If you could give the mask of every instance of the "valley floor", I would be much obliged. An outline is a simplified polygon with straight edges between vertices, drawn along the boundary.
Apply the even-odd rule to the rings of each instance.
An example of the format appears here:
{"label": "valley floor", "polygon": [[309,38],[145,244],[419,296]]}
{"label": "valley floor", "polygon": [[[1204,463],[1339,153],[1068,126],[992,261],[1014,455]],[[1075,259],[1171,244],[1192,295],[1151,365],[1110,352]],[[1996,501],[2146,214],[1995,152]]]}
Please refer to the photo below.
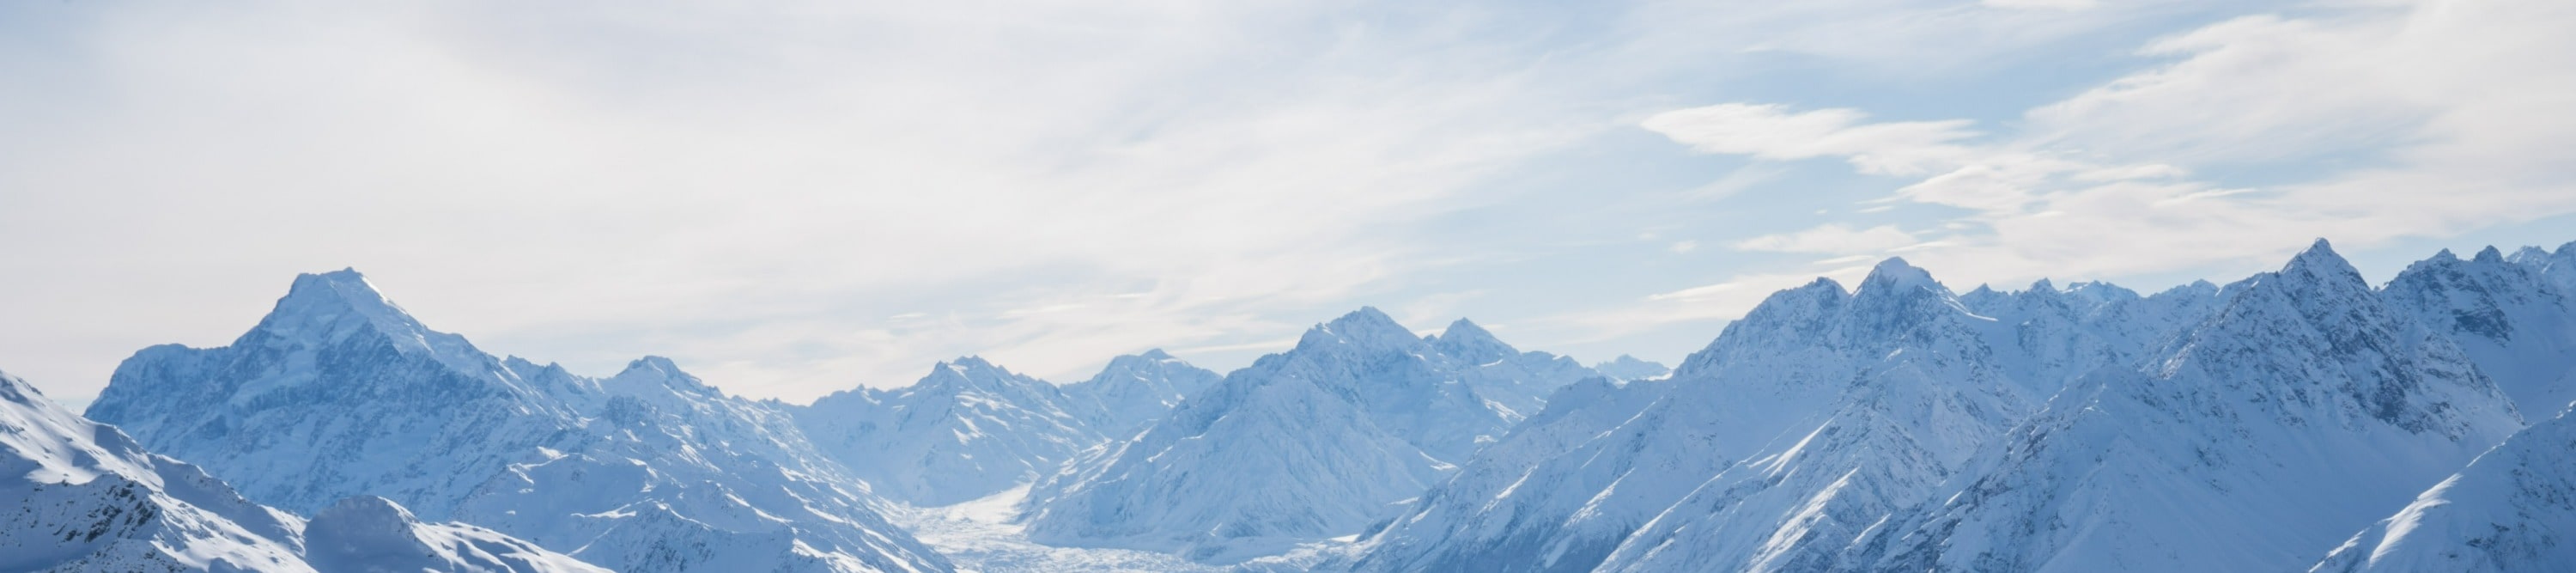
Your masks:
{"label": "valley floor", "polygon": [[1222,569],[1196,564],[1169,554],[1132,550],[1052,547],[1027,541],[1023,525],[1010,522],[1016,505],[1027,496],[1029,485],[1022,486],[981,499],[943,507],[898,507],[886,516],[957,563],[960,572],[993,573],[1079,571],[1139,573],[1210,572]]}
{"label": "valley floor", "polygon": [[1225,571],[1268,572],[1328,569],[1343,559],[1352,539],[1348,537],[1307,544],[1284,555],[1261,558],[1240,565],[1224,567],[1195,563],[1171,554],[1125,549],[1056,547],[1038,544],[1026,539],[1023,525],[1011,522],[1017,505],[1028,495],[1029,484],[980,499],[943,507],[916,507],[897,505],[885,515],[890,521],[911,531],[918,539],[950,558],[962,573],[1003,573],[1075,571],[1121,573],[1211,573]]}

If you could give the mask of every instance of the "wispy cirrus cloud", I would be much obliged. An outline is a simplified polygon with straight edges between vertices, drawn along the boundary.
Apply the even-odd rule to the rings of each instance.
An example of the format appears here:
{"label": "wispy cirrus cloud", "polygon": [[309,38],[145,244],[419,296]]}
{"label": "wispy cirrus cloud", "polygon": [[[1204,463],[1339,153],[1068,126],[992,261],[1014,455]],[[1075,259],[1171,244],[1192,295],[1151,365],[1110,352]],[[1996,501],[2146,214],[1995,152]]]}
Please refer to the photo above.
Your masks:
{"label": "wispy cirrus cloud", "polygon": [[[2174,59],[2029,110],[2014,129],[1983,135],[1967,120],[1872,122],[1859,110],[1731,103],[1665,112],[1640,124],[1694,150],[1774,161],[1832,157],[1850,162],[1855,171],[1899,181],[1880,201],[1951,209],[1911,234],[1885,224],[1862,229],[1842,222],[1740,240],[1738,249],[1826,254],[1816,274],[1851,273],[1850,260],[1897,252],[1958,282],[2018,282],[2046,276],[2085,278],[2120,277],[2188,269],[2245,269],[2270,263],[2314,237],[2331,237],[2348,248],[2576,213],[2576,172],[2566,169],[2562,151],[2576,146],[2576,82],[2576,63],[2549,55],[2576,51],[2576,39],[2552,31],[2576,25],[2576,8],[2551,4],[2426,1],[2340,6],[2303,16],[2257,15],[2227,20],[2154,41],[2140,54]],[[1726,294],[1789,287],[1809,272],[1749,271],[1710,285],[1646,297],[1640,315],[1673,321],[1738,314],[1759,298]]]}
{"label": "wispy cirrus cloud", "polygon": [[[1223,368],[1359,304],[1402,310],[1409,324],[1470,315],[1531,348],[1670,356],[1715,334],[1704,325],[1650,332],[1635,327],[1727,318],[1769,290],[1901,251],[1949,277],[2193,267],[2250,236],[2135,248],[2128,259],[2078,257],[2079,233],[2279,225],[2327,175],[2237,181],[2248,166],[2197,153],[2282,163],[2332,158],[2356,194],[2428,182],[2519,189],[2547,175],[2492,151],[2523,115],[2557,104],[2548,72],[2511,77],[2424,63],[2430,57],[2544,67],[2549,50],[2472,52],[2549,30],[2545,13],[2462,40],[2441,25],[2389,24],[2410,9],[2328,7],[2264,19],[2226,19],[2270,4],[2195,0],[2154,4],[1868,0],[1794,3],[1642,2],[1603,5],[1290,2],[1102,4],[1052,1],[918,4],[456,3],[432,5],[18,3],[1,5],[0,236],[0,265],[30,279],[0,282],[0,312],[25,327],[0,332],[0,366],[81,395],[132,349],[155,343],[222,344],[257,318],[292,273],[357,265],[433,325],[492,347],[599,372],[644,352],[670,355],[734,392],[795,399],[860,384],[906,384],[933,360],[974,352],[1049,378],[1077,378],[1112,354],[1162,345]],[[2377,195],[2354,203],[2396,229],[2473,226],[2492,212]],[[2300,128],[2308,115],[2186,97],[2231,92],[2279,107],[2331,95],[2318,109],[2367,115],[2369,129]],[[2301,81],[2374,86],[2420,76],[2464,87],[2396,86],[2405,96],[2297,93]],[[2394,60],[2390,72],[2294,62],[2312,55]],[[2545,120],[2520,126],[2530,149],[2559,144]],[[2268,122],[2238,134],[2189,123]],[[2434,176],[2398,160],[2457,164]],[[2492,99],[2458,115],[2439,102]],[[2367,48],[2347,57],[2307,44]]]}
{"label": "wispy cirrus cloud", "polygon": [[1917,244],[1918,240],[1914,236],[1890,224],[1862,229],[1853,229],[1843,224],[1828,224],[1797,232],[1759,236],[1732,243],[1732,247],[1740,250],[1800,253],[1816,253],[1840,255],[1881,252]]}
{"label": "wispy cirrus cloud", "polygon": [[1979,135],[1967,129],[1972,122],[1965,120],[1897,122],[1866,122],[1867,115],[1857,110],[1836,108],[1793,112],[1785,105],[1730,103],[1665,112],[1645,119],[1641,126],[1704,153],[1746,155],[1767,160],[1791,160],[1824,157],[1842,157],[1867,174],[1914,175],[1962,161],[1973,150],[1955,143]]}

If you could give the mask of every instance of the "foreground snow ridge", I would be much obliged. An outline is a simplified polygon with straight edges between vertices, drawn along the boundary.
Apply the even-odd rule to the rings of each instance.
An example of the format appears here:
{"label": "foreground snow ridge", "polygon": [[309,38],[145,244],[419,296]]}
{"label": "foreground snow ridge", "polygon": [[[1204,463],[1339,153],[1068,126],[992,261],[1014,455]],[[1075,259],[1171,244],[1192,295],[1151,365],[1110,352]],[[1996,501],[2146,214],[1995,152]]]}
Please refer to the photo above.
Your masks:
{"label": "foreground snow ridge", "polygon": [[0,533],[0,571],[124,572],[227,571],[357,573],[400,571],[554,573],[606,573],[603,569],[487,529],[454,523],[423,523],[402,507],[377,497],[348,497],[309,521],[244,500],[230,486],[185,463],[146,451],[120,431],[65,411],[20,380],[0,372],[0,501],[0,514],[13,516],[11,529]]}

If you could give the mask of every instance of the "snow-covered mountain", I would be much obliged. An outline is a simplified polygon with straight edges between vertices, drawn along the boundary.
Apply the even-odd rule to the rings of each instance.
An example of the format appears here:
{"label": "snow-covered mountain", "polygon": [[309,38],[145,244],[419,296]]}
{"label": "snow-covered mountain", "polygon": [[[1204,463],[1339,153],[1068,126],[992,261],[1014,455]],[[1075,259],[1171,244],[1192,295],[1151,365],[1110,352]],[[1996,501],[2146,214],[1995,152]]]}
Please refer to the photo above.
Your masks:
{"label": "snow-covered mountain", "polygon": [[349,498],[316,515],[309,523],[293,515],[250,502],[225,483],[184,462],[151,453],[118,429],[85,419],[57,406],[19,379],[0,372],[0,501],[0,514],[10,515],[8,530],[0,531],[0,571],[91,572],[222,571],[365,573],[385,571],[602,573],[606,570],[492,531],[467,525],[422,523],[390,501],[372,497]]}
{"label": "snow-covered mountain", "polygon": [[2410,313],[2423,324],[2446,335],[2464,351],[2473,363],[2515,402],[2518,410],[2531,420],[2552,417],[2576,400],[2576,302],[2541,275],[2547,268],[2508,263],[2497,250],[2491,246],[2465,261],[2446,250],[2409,266],[2379,292],[2391,307]]}
{"label": "snow-covered mountain", "polygon": [[889,390],[863,388],[831,394],[806,407],[790,407],[800,425],[817,445],[874,486],[876,493],[913,504],[939,506],[981,498],[1052,474],[1076,453],[1107,440],[1091,423],[1100,417],[1082,402],[1052,384],[1003,369],[975,356],[935,364],[930,373],[912,386]]}
{"label": "snow-covered mountain", "polygon": [[[1518,415],[1504,403],[1484,396],[1482,388],[1533,388],[1550,382],[1509,379],[1515,373],[1551,373],[1509,360],[1520,355],[1468,323],[1441,336],[1420,338],[1374,308],[1365,308],[1309,330],[1291,351],[1265,357],[1184,401],[1169,416],[1134,439],[1106,447],[1036,486],[1024,507],[1030,538],[1054,545],[1118,547],[1178,552],[1202,561],[1225,562],[1280,552],[1298,542],[1356,533],[1373,520],[1389,515],[1505,429]],[[1442,347],[1474,351],[1470,358],[1450,355]]]}
{"label": "snow-covered mountain", "polygon": [[2528,246],[2518,250],[2508,260],[2537,272],[2544,280],[2561,292],[2576,296],[2576,240],[2557,247],[2554,251],[2532,246]]}
{"label": "snow-covered mountain", "polygon": [[[1844,540],[1854,539],[1891,512],[1909,506],[1962,467],[1968,458],[2034,409],[2038,398],[2062,385],[2067,374],[2125,358],[2106,344],[2106,333],[2123,333],[2130,324],[2087,322],[2085,316],[2107,304],[2137,300],[2136,295],[2087,300],[2042,284],[1985,302],[1977,315],[1935,286],[1921,286],[1908,293],[1917,300],[1895,312],[1854,309],[1864,315],[1893,316],[1903,332],[1874,345],[1867,336],[1849,339],[1851,363],[1859,366],[1829,412],[1820,419],[1799,421],[1760,449],[1723,470],[1623,540],[1598,569],[1613,571],[1687,571],[1711,566],[1744,571],[1829,570]],[[1865,280],[1855,300],[1868,296],[1878,285]]]}
{"label": "snow-covered mountain", "polygon": [[1693,568],[1774,570],[1811,565],[1825,549],[1801,541],[1851,535],[1945,479],[1974,451],[2032,410],[2071,374],[2123,359],[2119,347],[2202,307],[2208,293],[2188,288],[2146,299],[2124,290],[2089,287],[2060,291],[2043,282],[2027,292],[1953,294],[1921,270],[1894,258],[1880,265],[1850,294],[1828,279],[1773,295],[1663,381],[1585,388],[1598,399],[1559,400],[1427,495],[1418,510],[1368,538],[1363,570],[1581,571],[1596,568],[1655,568],[1666,562]]}
{"label": "snow-covered mountain", "polygon": [[2513,405],[2448,338],[2383,303],[2357,273],[2322,241],[2282,268],[2225,287],[2221,309],[2131,368],[2105,368],[2085,376],[1914,510],[1896,512],[1852,547],[1839,567],[1902,571],[2278,571],[2304,568],[2349,536],[2520,427]]}
{"label": "snow-covered mountain", "polygon": [[1511,418],[1515,421],[1537,411],[1544,405],[1546,396],[1558,388],[1586,378],[1601,375],[1570,358],[1539,351],[1521,351],[1496,338],[1491,332],[1464,317],[1453,322],[1440,334],[1426,339],[1435,351],[1456,362],[1463,380],[1479,394],[1512,410]]}
{"label": "snow-covered mountain", "polygon": [[[1090,380],[1061,387],[969,357],[941,363],[909,388],[843,391],[806,406],[731,398],[662,358],[647,357],[604,379],[481,352],[458,336],[428,330],[350,271],[304,276],[260,325],[226,348],[151,347],[126,361],[90,413],[134,435],[74,416],[0,376],[0,477],[38,524],[0,538],[0,570],[182,570],[573,570],[593,563],[627,571],[941,571],[952,565],[879,516],[886,497],[909,503],[908,520],[1006,563],[1160,563],[1154,567],[1386,571],[2535,571],[2576,564],[2576,465],[2576,247],[2433,255],[2375,289],[2322,240],[2280,268],[2222,287],[2201,281],[2148,296],[2098,281],[1956,292],[1899,258],[1882,262],[1851,290],[1826,278],[1774,294],[1673,370],[1625,356],[1587,369],[1569,358],[1515,349],[1466,319],[1423,337],[1368,307],[1309,329],[1293,348],[1221,377],[1158,351],[1117,358]],[[144,453],[146,444],[207,469]]]}
{"label": "snow-covered mountain", "polygon": [[622,571],[941,571],[949,563],[883,519],[866,485],[814,447],[786,414],[766,405],[724,395],[661,358],[642,358],[614,377],[595,380],[515,358],[505,361],[479,351],[460,336],[430,330],[385,298],[353,270],[300,276],[263,322],[226,347],[199,350],[170,344],[146,349],[121,364],[89,415],[119,425],[156,450],[199,461],[256,500],[301,512],[319,512],[350,496],[375,495],[399,502],[427,519],[473,522]]}
{"label": "snow-covered mountain", "polygon": [[2528,427],[2470,463],[2467,467],[2417,496],[2411,504],[2353,536],[2310,570],[2316,573],[2407,572],[2490,573],[2564,571],[2576,564],[2576,546],[2568,536],[2576,534],[2576,419],[2563,414]]}
{"label": "snow-covered mountain", "polygon": [[1592,369],[1597,373],[1610,379],[1623,381],[1648,379],[1663,376],[1671,372],[1670,368],[1660,363],[1639,359],[1629,355],[1623,354],[1611,360],[1593,365]]}
{"label": "snow-covered mountain", "polygon": [[1063,391],[1092,413],[1091,426],[1112,439],[1130,439],[1162,418],[1188,396],[1200,392],[1223,378],[1221,374],[1194,366],[1157,348],[1141,354],[1115,357],[1101,372],[1088,380],[1063,386]]}

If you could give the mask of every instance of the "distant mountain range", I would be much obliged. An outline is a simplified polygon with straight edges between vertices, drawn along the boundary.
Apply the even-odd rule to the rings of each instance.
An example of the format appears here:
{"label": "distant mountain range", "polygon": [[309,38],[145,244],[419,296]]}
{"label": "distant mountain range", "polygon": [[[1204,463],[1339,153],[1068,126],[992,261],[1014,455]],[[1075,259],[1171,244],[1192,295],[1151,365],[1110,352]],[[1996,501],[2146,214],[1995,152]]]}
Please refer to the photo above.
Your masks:
{"label": "distant mountain range", "polygon": [[[480,351],[462,337],[427,329],[352,270],[301,276],[260,324],[224,348],[148,347],[125,362],[83,418],[0,375],[0,491],[13,492],[17,527],[0,532],[0,571],[984,571],[1119,568],[1358,571],[1981,571],[2571,571],[2576,562],[2576,430],[2564,415],[2576,398],[2576,245],[2426,258],[2375,288],[2321,240],[2276,270],[2224,285],[2200,282],[2146,295],[2102,282],[1956,291],[1901,259],[1887,259],[1851,289],[1825,278],[1774,294],[1673,369],[1626,356],[1587,367],[1566,356],[1517,349],[1468,319],[1426,337],[1370,307],[1313,327],[1291,348],[1222,375],[1156,350],[1114,358],[1096,377],[1058,386],[969,355],[937,364],[910,387],[850,389],[804,405],[730,397],[663,358],[646,356],[604,379]],[[921,537],[890,520],[944,506],[1007,514],[1002,521]],[[1169,560],[1080,558],[1087,551],[1161,552]]]}

